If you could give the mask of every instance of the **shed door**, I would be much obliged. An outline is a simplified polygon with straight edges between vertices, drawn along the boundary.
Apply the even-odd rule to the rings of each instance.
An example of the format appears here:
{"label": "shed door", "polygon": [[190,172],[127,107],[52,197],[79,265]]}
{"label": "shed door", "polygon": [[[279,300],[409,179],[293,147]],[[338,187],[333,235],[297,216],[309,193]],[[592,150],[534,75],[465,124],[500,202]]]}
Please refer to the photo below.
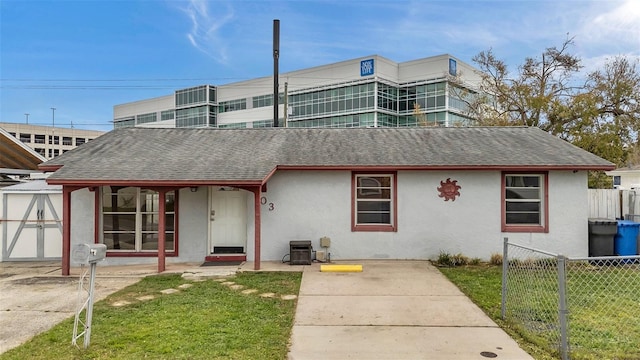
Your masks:
{"label": "shed door", "polygon": [[7,261],[18,260],[22,261],[43,260],[56,260],[61,258],[62,252],[62,224],[56,208],[61,209],[61,194],[3,193],[4,218],[3,225],[2,260]]}
{"label": "shed door", "polygon": [[212,187],[211,195],[210,226],[210,253],[215,254],[244,254],[247,236],[246,201],[246,192],[238,190],[222,191]]}

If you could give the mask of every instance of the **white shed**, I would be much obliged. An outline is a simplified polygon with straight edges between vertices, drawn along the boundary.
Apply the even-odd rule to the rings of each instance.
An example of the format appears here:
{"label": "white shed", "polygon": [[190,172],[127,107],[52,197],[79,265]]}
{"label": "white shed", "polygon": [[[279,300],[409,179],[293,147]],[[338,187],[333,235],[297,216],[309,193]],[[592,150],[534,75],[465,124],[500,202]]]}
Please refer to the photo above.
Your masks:
{"label": "white shed", "polygon": [[43,180],[37,180],[6,187],[0,190],[0,195],[2,202],[0,209],[0,221],[1,227],[0,240],[1,248],[0,261],[41,261],[60,260],[62,253],[62,186],[56,185],[49,185]]}

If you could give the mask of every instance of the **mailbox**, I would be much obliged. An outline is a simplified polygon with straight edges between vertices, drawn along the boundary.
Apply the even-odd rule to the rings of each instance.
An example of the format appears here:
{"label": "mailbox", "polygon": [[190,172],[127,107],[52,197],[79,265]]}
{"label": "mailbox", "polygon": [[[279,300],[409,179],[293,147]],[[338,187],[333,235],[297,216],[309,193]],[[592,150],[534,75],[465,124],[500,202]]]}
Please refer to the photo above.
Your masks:
{"label": "mailbox", "polygon": [[106,252],[107,248],[105,244],[76,244],[73,249],[71,258],[74,263],[84,265],[93,264],[103,260],[106,258]]}

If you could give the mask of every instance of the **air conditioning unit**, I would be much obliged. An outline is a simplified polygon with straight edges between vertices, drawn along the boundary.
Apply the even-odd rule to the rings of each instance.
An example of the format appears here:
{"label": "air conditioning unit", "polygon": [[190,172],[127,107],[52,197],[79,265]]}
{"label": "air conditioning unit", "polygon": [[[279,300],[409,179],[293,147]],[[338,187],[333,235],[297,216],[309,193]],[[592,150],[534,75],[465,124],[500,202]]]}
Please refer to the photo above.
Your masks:
{"label": "air conditioning unit", "polygon": [[311,241],[307,240],[301,240],[297,241],[290,241],[290,265],[311,265],[311,256],[312,250]]}
{"label": "air conditioning unit", "polygon": [[315,252],[315,257],[317,261],[326,261],[326,252],[323,250],[319,250]]}

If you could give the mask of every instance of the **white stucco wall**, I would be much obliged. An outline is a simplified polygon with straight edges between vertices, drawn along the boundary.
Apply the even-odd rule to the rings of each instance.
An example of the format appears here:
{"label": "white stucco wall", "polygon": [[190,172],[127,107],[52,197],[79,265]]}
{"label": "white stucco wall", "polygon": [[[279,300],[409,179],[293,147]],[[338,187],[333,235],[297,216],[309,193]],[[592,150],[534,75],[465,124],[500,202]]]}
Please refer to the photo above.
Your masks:
{"label": "white stucco wall", "polygon": [[[351,171],[279,171],[268,182],[261,211],[262,261],[279,261],[289,253],[289,240],[311,240],[314,250],[321,250],[319,239],[325,236],[331,238],[330,254],[333,260],[365,259],[435,259],[441,251],[453,254],[461,253],[467,256],[487,259],[494,253],[501,253],[503,238],[508,237],[515,243],[569,256],[586,256],[588,252],[588,205],[586,172],[552,171],[549,175],[549,233],[502,233],[501,228],[501,171],[398,171],[397,176],[397,195],[398,223],[396,232],[351,232]],[[209,253],[209,187],[199,187],[197,193],[183,188],[179,195],[179,257],[166,257],[167,263],[188,262],[201,262]],[[84,189],[72,193],[72,244],[93,241],[93,224],[94,194]],[[254,198],[252,193],[246,191],[247,235],[247,260],[254,260]],[[458,181],[461,195],[454,201],[443,201],[436,188],[448,178]],[[157,263],[156,257],[109,257],[103,264]]]}
{"label": "white stucco wall", "polygon": [[[263,243],[262,258],[266,260],[281,259],[289,250],[289,240],[312,240],[313,249],[319,249],[319,237],[328,236],[332,240],[330,252],[332,259],[369,259],[373,258],[408,259],[418,259],[435,258],[442,251],[453,253],[461,252],[468,256],[488,258],[491,253],[501,250],[500,235],[500,174],[496,172],[432,172],[404,171],[398,172],[398,232],[351,232],[351,175],[350,171],[336,172],[296,172],[288,171],[276,174],[268,184],[268,191],[265,195],[274,205],[274,211],[263,211],[262,237]],[[448,177],[462,185],[461,196],[454,201],[445,201],[438,196],[437,186]],[[249,245],[249,253],[253,250]]]}
{"label": "white stucco wall", "polygon": [[[587,188],[585,172],[573,173],[569,171],[551,172],[549,176],[549,233],[501,233],[500,171],[465,172],[461,171],[432,172],[398,171],[398,232],[351,232],[351,173],[347,171],[339,172],[310,172],[288,171],[278,173],[268,182],[267,205],[262,207],[262,260],[279,260],[289,253],[289,240],[311,240],[315,250],[320,250],[319,237],[328,236],[333,241],[330,251],[332,259],[367,259],[380,258],[403,259],[421,259],[436,258],[441,251],[488,259],[494,253],[501,253],[503,237],[508,237],[515,242],[545,250],[572,256],[587,256]],[[443,201],[436,188],[448,178],[459,181],[461,196],[454,201]],[[248,241],[248,260],[253,258],[253,242]],[[274,204],[274,211],[267,210],[269,202]]]}
{"label": "white stucco wall", "polygon": [[[72,192],[71,197],[71,247],[77,244],[94,242],[94,213],[95,193],[85,188]],[[62,210],[59,215],[62,219]]]}

